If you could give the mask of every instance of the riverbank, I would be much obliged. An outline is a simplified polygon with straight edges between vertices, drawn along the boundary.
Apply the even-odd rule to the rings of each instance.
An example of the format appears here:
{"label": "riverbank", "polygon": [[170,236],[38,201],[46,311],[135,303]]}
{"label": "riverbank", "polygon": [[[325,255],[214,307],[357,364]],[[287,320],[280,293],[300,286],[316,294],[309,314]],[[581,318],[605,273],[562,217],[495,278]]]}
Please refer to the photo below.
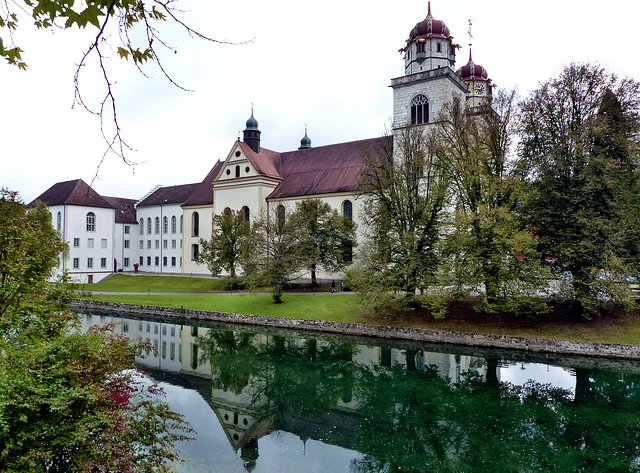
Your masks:
{"label": "riverbank", "polygon": [[72,301],[72,308],[79,311],[86,310],[100,310],[124,313],[130,315],[155,316],[191,320],[211,321],[282,328],[329,333],[334,333],[397,340],[409,340],[433,343],[450,344],[524,351],[528,352],[598,357],[640,361],[640,345],[608,343],[501,335],[421,328],[406,326],[383,325],[378,323],[350,323],[346,322],[277,317],[202,310],[137,305],[91,300],[80,299]]}

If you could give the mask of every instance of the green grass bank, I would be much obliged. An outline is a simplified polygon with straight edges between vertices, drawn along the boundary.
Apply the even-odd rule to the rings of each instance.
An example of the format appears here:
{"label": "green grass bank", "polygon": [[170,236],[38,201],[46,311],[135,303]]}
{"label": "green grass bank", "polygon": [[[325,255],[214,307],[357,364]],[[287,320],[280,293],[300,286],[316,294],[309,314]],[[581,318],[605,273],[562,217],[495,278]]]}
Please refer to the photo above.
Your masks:
{"label": "green grass bank", "polygon": [[[474,301],[470,300],[452,304],[448,316],[442,320],[436,320],[424,311],[412,311],[393,317],[384,317],[368,312],[359,304],[357,296],[351,293],[339,294],[305,292],[301,289],[283,294],[283,304],[274,304],[270,294],[248,294],[236,292],[223,292],[223,281],[214,279],[165,276],[127,275],[118,275],[103,283],[83,285],[82,290],[95,293],[90,298],[101,301],[153,306],[178,308],[317,320],[371,324],[473,333],[591,342],[640,345],[640,310],[636,309],[628,313],[611,311],[590,320],[559,310],[533,318],[503,314],[480,314],[473,309]],[[133,292],[142,294],[96,294],[101,292]],[[165,292],[199,294],[159,294]],[[320,289],[328,291],[328,287]]]}

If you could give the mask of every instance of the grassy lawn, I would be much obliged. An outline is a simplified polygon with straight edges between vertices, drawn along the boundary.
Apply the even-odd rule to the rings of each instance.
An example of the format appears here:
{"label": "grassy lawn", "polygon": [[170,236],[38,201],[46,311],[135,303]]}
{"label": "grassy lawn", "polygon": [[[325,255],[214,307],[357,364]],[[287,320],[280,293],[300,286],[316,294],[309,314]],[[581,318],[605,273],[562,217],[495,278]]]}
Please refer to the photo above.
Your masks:
{"label": "grassy lawn", "polygon": [[[640,310],[637,306],[631,313],[610,312],[590,320],[559,310],[533,318],[496,314],[479,314],[473,308],[473,301],[451,304],[449,316],[442,320],[436,320],[426,312],[418,311],[409,312],[395,317],[383,317],[365,312],[354,294],[313,294],[296,292],[283,294],[283,304],[274,304],[270,295],[229,293],[225,294],[179,295],[96,295],[91,297],[97,300],[132,304],[193,309],[318,320],[375,324],[476,333],[572,340],[605,343],[616,343],[640,345]],[[222,292],[222,281],[213,279],[163,276],[138,276],[118,275],[107,282],[83,286],[86,291],[106,292]]]}

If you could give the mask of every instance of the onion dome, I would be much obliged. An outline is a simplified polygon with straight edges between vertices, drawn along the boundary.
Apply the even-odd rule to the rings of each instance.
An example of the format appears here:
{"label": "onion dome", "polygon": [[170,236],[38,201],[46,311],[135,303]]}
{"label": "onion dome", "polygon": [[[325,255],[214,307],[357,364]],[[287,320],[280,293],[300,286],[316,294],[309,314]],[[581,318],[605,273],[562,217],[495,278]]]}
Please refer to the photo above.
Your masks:
{"label": "onion dome", "polygon": [[245,131],[254,131],[259,130],[257,121],[254,117],[253,112],[253,108],[251,112],[251,116],[246,122],[246,127]]}
{"label": "onion dome", "polygon": [[474,63],[470,51],[468,63],[464,66],[458,69],[456,72],[464,81],[472,81],[476,80],[487,81],[488,79],[488,73],[486,69],[482,66]]}
{"label": "onion dome", "polygon": [[307,129],[305,125],[305,134],[303,138],[301,139],[300,144],[299,150],[311,148],[311,141],[309,137],[308,138]]}
{"label": "onion dome", "polygon": [[422,37],[432,37],[451,38],[450,31],[449,29],[443,21],[434,19],[431,13],[430,2],[428,4],[428,15],[424,20],[416,24],[410,33],[408,43]]}

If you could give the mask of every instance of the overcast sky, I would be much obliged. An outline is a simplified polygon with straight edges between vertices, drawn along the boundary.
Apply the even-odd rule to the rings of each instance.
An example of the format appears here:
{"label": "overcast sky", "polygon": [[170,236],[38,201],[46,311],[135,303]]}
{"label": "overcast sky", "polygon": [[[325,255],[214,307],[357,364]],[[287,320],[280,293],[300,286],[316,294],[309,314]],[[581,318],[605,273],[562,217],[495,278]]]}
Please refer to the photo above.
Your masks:
{"label": "overcast sky", "polygon": [[[389,127],[392,110],[390,79],[404,75],[403,59],[399,53],[413,26],[427,16],[427,1],[327,0],[320,2],[246,0],[242,2],[199,0],[180,0],[186,22],[215,39],[237,42],[252,41],[242,45],[210,44],[194,39],[168,24],[164,36],[169,44],[178,48],[176,53],[160,50],[166,71],[189,93],[172,86],[155,67],[144,69],[150,77],[144,77],[128,62],[113,59],[108,66],[114,79],[120,124],[126,141],[136,150],[126,156],[140,165],[129,166],[113,154],[107,156],[92,187],[102,195],[139,199],[157,184],[170,185],[200,182],[217,160],[224,160],[250,115],[252,102],[265,148],[284,152],[298,148],[306,123],[313,147],[379,136]],[[597,62],[618,75],[640,79],[638,20],[640,9],[639,0],[540,0],[525,2],[510,0],[432,0],[432,15],[445,22],[459,45],[456,69],[467,63],[469,52],[468,19],[473,19],[473,61],[485,67],[494,83],[501,88],[516,88],[523,97],[542,81],[555,76],[570,62]],[[15,37],[29,66],[26,72],[0,63],[2,94],[0,121],[0,185],[18,191],[27,203],[57,182],[80,178],[91,183],[106,147],[96,118],[78,106],[72,109],[74,70],[95,31],[39,31],[24,22]],[[104,82],[90,64],[80,76],[81,91],[89,104],[95,105],[104,92]]]}

